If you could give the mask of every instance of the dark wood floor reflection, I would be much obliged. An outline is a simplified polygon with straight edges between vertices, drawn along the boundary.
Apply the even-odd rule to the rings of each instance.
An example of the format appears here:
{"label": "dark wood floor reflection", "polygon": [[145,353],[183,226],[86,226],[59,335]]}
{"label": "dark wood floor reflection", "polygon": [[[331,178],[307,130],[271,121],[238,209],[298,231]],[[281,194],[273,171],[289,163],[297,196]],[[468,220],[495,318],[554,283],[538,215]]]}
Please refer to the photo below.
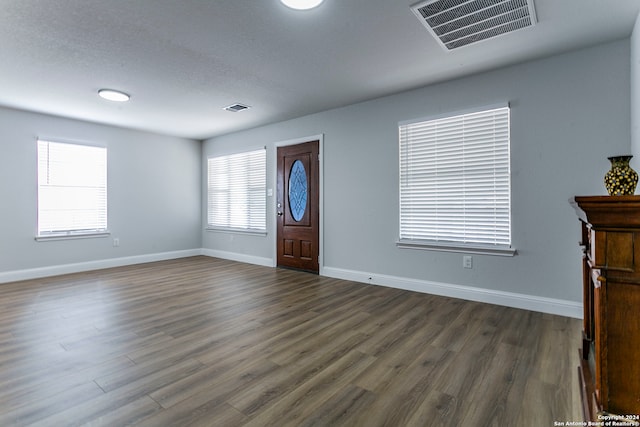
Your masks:
{"label": "dark wood floor reflection", "polygon": [[552,426],[555,421],[580,420],[576,370],[580,321],[568,318],[327,278],[299,272],[262,267],[205,257],[183,259],[0,285],[0,426],[8,426],[234,426]]}

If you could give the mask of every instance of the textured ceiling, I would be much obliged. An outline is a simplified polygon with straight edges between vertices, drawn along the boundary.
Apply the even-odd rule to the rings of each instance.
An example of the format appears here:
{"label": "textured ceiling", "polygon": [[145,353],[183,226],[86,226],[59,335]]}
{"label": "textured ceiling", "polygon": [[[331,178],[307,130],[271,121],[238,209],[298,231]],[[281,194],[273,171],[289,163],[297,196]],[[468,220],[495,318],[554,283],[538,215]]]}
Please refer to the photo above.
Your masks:
{"label": "textured ceiling", "polygon": [[[311,11],[294,11],[274,0],[0,0],[0,83],[0,105],[196,139],[201,139],[296,117],[515,63],[629,36],[640,9],[639,0],[534,0],[538,22],[535,26],[449,52],[445,52],[410,10],[411,0],[329,0]],[[98,88],[120,89],[132,95],[131,101],[122,105],[97,98]],[[234,113],[221,109],[236,102],[252,106],[250,110]]]}

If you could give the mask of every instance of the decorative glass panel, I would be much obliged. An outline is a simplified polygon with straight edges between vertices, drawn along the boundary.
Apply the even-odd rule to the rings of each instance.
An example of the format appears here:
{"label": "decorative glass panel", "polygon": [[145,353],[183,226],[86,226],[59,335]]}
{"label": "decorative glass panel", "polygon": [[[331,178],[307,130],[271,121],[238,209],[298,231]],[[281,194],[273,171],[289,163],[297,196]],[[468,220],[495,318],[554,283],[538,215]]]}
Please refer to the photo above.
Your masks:
{"label": "decorative glass panel", "polygon": [[307,202],[307,196],[308,192],[306,171],[303,164],[300,160],[296,160],[292,166],[289,178],[289,207],[292,215],[295,221],[298,222],[302,219],[305,213]]}

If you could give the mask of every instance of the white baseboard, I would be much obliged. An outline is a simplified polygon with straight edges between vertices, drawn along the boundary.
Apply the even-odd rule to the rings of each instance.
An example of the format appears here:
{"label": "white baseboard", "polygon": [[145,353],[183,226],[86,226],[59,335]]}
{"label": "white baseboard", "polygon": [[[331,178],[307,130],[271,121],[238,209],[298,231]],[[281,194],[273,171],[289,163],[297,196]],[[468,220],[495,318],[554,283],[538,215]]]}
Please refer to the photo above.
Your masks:
{"label": "white baseboard", "polygon": [[425,293],[499,305],[575,318],[583,318],[582,303],[508,292],[422,280],[362,272],[324,266],[323,275],[335,278]]}
{"label": "white baseboard", "polygon": [[253,256],[240,253],[230,252],[211,249],[207,249],[203,248],[201,251],[202,255],[218,258],[247,263],[257,265],[269,267],[275,267],[273,259],[264,257]]}
{"label": "white baseboard", "polygon": [[[523,309],[575,318],[583,318],[582,303],[488,289],[422,280],[343,269],[324,266],[321,275],[329,277],[419,292]],[[4,272],[0,272],[0,283],[4,283],[115,267],[202,255],[269,267],[274,267],[273,259],[217,250],[200,248],[194,249],[150,254],[36,268]]]}
{"label": "white baseboard", "polygon": [[5,283],[73,273],[137,264],[202,255],[202,249],[196,249],[166,252],[126,257],[115,258],[77,263],[59,265],[4,272],[0,272],[0,283]]}

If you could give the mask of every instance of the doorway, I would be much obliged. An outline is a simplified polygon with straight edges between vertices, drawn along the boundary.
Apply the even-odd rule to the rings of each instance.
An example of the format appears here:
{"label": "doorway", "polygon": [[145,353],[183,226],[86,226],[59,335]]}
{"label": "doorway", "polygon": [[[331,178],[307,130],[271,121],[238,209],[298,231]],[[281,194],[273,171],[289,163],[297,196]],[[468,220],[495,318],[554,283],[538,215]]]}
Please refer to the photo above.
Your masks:
{"label": "doorway", "polygon": [[319,140],[312,140],[298,144],[277,147],[277,177],[276,198],[277,230],[277,266],[319,273],[319,254],[320,240],[319,213],[320,209],[319,202],[319,175],[320,171],[319,162]]}

